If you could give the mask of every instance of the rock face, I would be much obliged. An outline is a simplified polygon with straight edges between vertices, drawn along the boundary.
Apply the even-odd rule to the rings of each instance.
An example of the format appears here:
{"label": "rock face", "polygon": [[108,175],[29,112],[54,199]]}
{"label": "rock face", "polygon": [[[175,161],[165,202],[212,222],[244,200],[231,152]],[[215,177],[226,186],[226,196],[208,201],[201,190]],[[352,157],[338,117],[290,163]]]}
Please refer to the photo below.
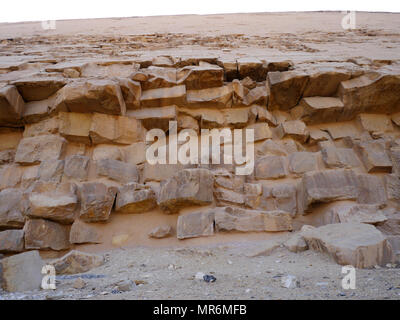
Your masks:
{"label": "rock face", "polygon": [[373,226],[365,224],[355,223],[342,223],[338,224],[331,224],[319,227],[302,233],[308,245],[312,250],[324,252],[331,256],[338,264],[345,265],[351,265],[357,268],[370,268],[376,265],[385,265],[392,262],[393,256],[392,249],[385,236]]}
{"label": "rock face", "polygon": [[180,171],[174,176],[163,183],[158,196],[158,205],[165,211],[169,213],[177,212],[181,207],[189,205],[203,205],[210,204],[213,200],[213,175],[208,169],[185,169]]}
{"label": "rock face", "polygon": [[30,251],[5,258],[0,260],[0,284],[5,291],[14,292],[19,292],[37,290],[39,289],[42,282],[43,275],[41,274],[42,268],[45,264],[43,260],[40,257],[38,251]]}
{"label": "rock face", "polygon": [[[103,228],[114,228],[120,219],[135,219],[137,232],[114,230],[111,243],[121,248],[128,240],[176,236],[169,222],[178,218],[177,237],[181,239],[210,235],[220,232],[288,232],[304,223],[319,225],[338,223],[346,230],[347,223],[374,226],[389,236],[396,252],[400,246],[400,229],[397,214],[400,204],[400,126],[399,69],[396,60],[374,60],[356,58],[345,61],[290,61],[281,56],[277,62],[271,55],[267,60],[242,54],[236,57],[226,48],[211,57],[155,56],[156,51],[145,52],[147,47],[159,43],[160,35],[146,35],[137,41],[129,36],[130,45],[144,47],[133,55],[126,51],[126,38],[92,47],[87,57],[77,60],[56,54],[49,59],[30,50],[28,56],[23,50],[17,57],[6,51],[13,47],[9,38],[2,42],[7,58],[0,66],[0,251],[7,255],[33,249],[60,251],[84,244],[107,243],[109,233]],[[302,230],[284,244],[289,250],[297,252],[308,249]],[[357,244],[354,256],[358,264],[371,263],[370,245]],[[284,242],[275,240],[248,256],[267,255]],[[240,147],[237,134],[250,129],[254,134],[254,143],[245,140]],[[180,37],[184,44],[204,44],[198,38]],[[164,217],[156,224],[154,218],[163,213],[181,213],[179,217]],[[161,161],[151,164],[148,160],[148,151]],[[175,130],[179,162],[174,161]],[[343,241],[353,241],[352,234],[342,233]],[[158,129],[157,141],[149,141],[154,129]],[[233,38],[224,36],[215,38],[225,43]],[[190,136],[190,143],[182,137],[189,132],[198,134]],[[131,213],[146,213],[140,217],[122,216]],[[237,36],[234,41],[248,41],[247,37]],[[315,49],[303,45],[304,54]],[[195,150],[199,151],[198,162],[193,161]],[[288,49],[299,48],[299,44],[290,43]],[[97,51],[101,52],[101,59],[93,60]],[[346,251],[345,258],[350,261],[351,254]],[[224,137],[217,142],[215,133]],[[55,40],[51,37],[42,43]]]}
{"label": "rock face", "polygon": [[57,274],[70,274],[83,273],[100,266],[104,264],[104,257],[99,255],[84,253],[79,251],[73,250],[64,256],[49,263],[54,266]]}

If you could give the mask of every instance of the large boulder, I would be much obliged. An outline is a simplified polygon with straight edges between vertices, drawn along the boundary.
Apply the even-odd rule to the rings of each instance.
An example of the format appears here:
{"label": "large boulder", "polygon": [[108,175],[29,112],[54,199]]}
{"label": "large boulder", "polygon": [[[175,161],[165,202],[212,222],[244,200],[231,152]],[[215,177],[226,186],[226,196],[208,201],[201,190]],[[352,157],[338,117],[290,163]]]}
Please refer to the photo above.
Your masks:
{"label": "large boulder", "polygon": [[22,252],[24,249],[24,231],[22,230],[7,230],[5,231],[1,231],[0,234],[0,253],[15,253]]}
{"label": "large boulder", "polygon": [[65,250],[70,248],[69,237],[70,227],[65,225],[58,224],[58,223],[42,219],[28,219],[24,227],[25,237],[25,249],[50,249],[59,251],[61,250]]}
{"label": "large boulder", "polygon": [[102,183],[94,182],[83,183],[79,190],[80,198],[81,202],[80,219],[86,222],[94,222],[107,221],[110,215],[114,202],[117,191],[117,187],[108,186]]}
{"label": "large boulder", "polygon": [[359,159],[356,155],[353,149],[347,148],[338,148],[333,146],[329,146],[321,149],[322,158],[325,164],[329,168],[348,168],[359,167],[362,165]]}
{"label": "large boulder", "polygon": [[282,72],[276,71],[278,72],[269,72],[267,78],[267,86],[269,93],[268,110],[289,110],[297,105],[303,93],[309,79],[308,75],[294,71],[290,71]]}
{"label": "large boulder", "polygon": [[84,222],[79,219],[76,219],[72,225],[71,227],[69,240],[71,244],[97,243],[102,243],[101,237],[101,233],[92,225]]}
{"label": "large boulder", "polygon": [[60,136],[54,135],[44,135],[40,136],[27,138],[22,139],[17,149],[15,157],[15,162],[25,165],[37,164],[45,160],[58,160],[61,156],[65,148],[66,144],[66,140]]}
{"label": "large boulder", "polygon": [[52,261],[49,263],[55,267],[56,274],[72,274],[83,273],[89,271],[94,268],[98,267],[104,264],[105,260],[103,256],[81,252],[74,250],[64,256],[58,259]]}
{"label": "large boulder", "polygon": [[60,134],[68,140],[74,142],[88,144],[92,144],[89,136],[90,130],[92,123],[92,114],[86,113],[64,112],[59,112],[59,130]]}
{"label": "large boulder", "polygon": [[17,126],[21,124],[21,120],[24,107],[24,101],[18,92],[17,88],[15,86],[0,84],[0,126]]}
{"label": "large boulder", "polygon": [[127,115],[141,121],[144,127],[149,130],[155,128],[160,129],[166,131],[169,129],[169,121],[177,121],[177,110],[176,106],[164,106],[166,107],[151,108],[147,108],[129,111]]}
{"label": "large boulder", "polygon": [[305,173],[302,179],[304,196],[304,204],[306,208],[313,203],[320,202],[328,202],[340,200],[355,200],[358,196],[358,183],[356,174],[352,170],[342,169],[336,169],[332,170],[309,172]]}
{"label": "large boulder", "polygon": [[344,223],[356,222],[357,223],[366,223],[375,225],[380,224],[388,220],[387,219],[383,212],[380,210],[378,205],[360,204],[348,204],[346,205],[341,205],[333,207],[331,210],[333,221]]}
{"label": "large boulder", "polygon": [[400,75],[387,74],[369,73],[350,80],[343,81],[339,87],[339,95],[345,106],[344,112],[342,116],[348,119],[354,118],[358,114],[363,112],[392,113],[398,111],[398,106],[400,102],[400,98],[397,93],[400,89]]}
{"label": "large boulder", "polygon": [[117,182],[122,183],[137,182],[139,179],[139,174],[136,165],[117,160],[107,159],[103,159],[96,162],[96,167],[97,175],[101,177],[106,177]]}
{"label": "large boulder", "polygon": [[0,285],[5,291],[14,292],[32,291],[40,289],[40,284],[41,286],[43,276],[41,272],[43,267],[45,264],[41,258],[38,251],[31,251],[11,256],[0,260]]}
{"label": "large boulder", "polygon": [[389,116],[385,114],[372,114],[362,113],[357,116],[357,120],[363,130],[373,133],[376,132],[380,132],[393,131],[393,125],[390,116]]}
{"label": "large boulder", "polygon": [[276,179],[285,177],[288,173],[287,166],[287,161],[285,157],[279,156],[268,155],[258,159],[255,164],[255,178],[259,180],[262,179]]}
{"label": "large boulder", "polygon": [[382,205],[386,203],[387,199],[383,181],[381,177],[367,174],[358,174],[357,177],[358,194],[357,201],[364,204],[377,204]]}
{"label": "large boulder", "polygon": [[78,199],[76,195],[76,185],[69,183],[63,183],[59,184],[55,183],[37,182],[28,197],[29,199],[29,206],[27,212],[27,216],[34,218],[47,219],[66,224],[72,223],[74,219],[78,203]]}
{"label": "large boulder", "polygon": [[365,167],[369,173],[380,172],[391,172],[392,168],[392,163],[386,150],[386,145],[384,139],[380,139],[376,140],[372,140],[368,141],[356,142],[355,149],[357,153],[361,159]]}
{"label": "large boulder", "polygon": [[204,65],[205,64],[198,66],[186,66],[182,68],[177,71],[177,78],[179,83],[185,84],[187,90],[193,90],[210,88],[215,87],[219,87],[223,85],[224,70],[220,66],[208,64]]}
{"label": "large boulder", "polygon": [[189,107],[198,108],[204,107],[221,108],[229,108],[232,106],[233,90],[232,86],[227,85],[227,86],[197,90],[187,90],[187,102]]}
{"label": "large boulder", "polygon": [[312,250],[324,252],[333,258],[339,265],[351,265],[357,268],[370,268],[379,265],[385,265],[392,262],[393,258],[392,248],[384,235],[372,225],[360,223],[341,223],[337,224],[330,224],[302,232],[302,234],[308,245]]}
{"label": "large boulder", "polygon": [[302,174],[309,171],[313,171],[317,170],[318,167],[317,162],[317,153],[307,152],[295,152],[290,154],[289,159],[289,168],[292,173],[298,174]]}
{"label": "large boulder", "polygon": [[92,143],[97,144],[112,143],[129,145],[135,142],[143,140],[144,132],[141,122],[133,118],[120,116],[114,116],[96,113],[93,116],[89,134]]}
{"label": "large boulder", "polygon": [[115,207],[117,211],[124,213],[140,213],[148,211],[154,208],[157,203],[155,194],[153,190],[148,186],[135,183],[129,183],[119,188],[116,199],[116,203]]}
{"label": "large boulder", "polygon": [[299,120],[289,120],[291,121],[286,121],[282,123],[277,127],[276,132],[277,136],[281,139],[287,137],[289,137],[302,143],[306,142],[307,138],[308,140],[309,133],[306,126],[304,122]]}
{"label": "large boulder", "polygon": [[126,111],[126,107],[120,87],[117,81],[101,79],[91,79],[89,80],[75,81],[68,84],[58,91],[54,106],[54,110],[88,113],[96,112],[117,115],[124,115]]}
{"label": "large boulder", "polygon": [[250,232],[251,231],[287,231],[292,230],[292,219],[289,213],[282,211],[267,211],[249,210],[231,207],[226,207],[224,208],[218,208],[215,211],[215,225],[217,230]]}
{"label": "large boulder", "polygon": [[177,226],[177,238],[182,239],[205,236],[210,236],[214,234],[214,210],[207,210],[205,211],[201,211],[189,213],[190,214],[181,215],[178,217]]}
{"label": "large boulder", "polygon": [[67,157],[65,161],[64,171],[64,175],[68,177],[69,178],[76,179],[80,181],[84,181],[86,180],[88,175],[89,165],[90,158],[85,156],[79,155],[74,155]]}
{"label": "large boulder", "polygon": [[140,102],[142,107],[159,107],[171,105],[176,105],[181,106],[186,103],[186,87],[183,85],[176,86],[167,88],[161,88],[146,90],[142,92],[141,98]]}
{"label": "large boulder", "polygon": [[191,205],[203,205],[210,204],[213,200],[213,175],[208,169],[185,169],[180,171],[172,177],[162,183],[158,196],[158,205],[165,211],[171,213],[177,212],[181,207]]}
{"label": "large boulder", "polygon": [[336,121],[339,117],[343,110],[344,106],[341,100],[337,98],[331,97],[306,97],[301,100],[298,106],[291,109],[291,114],[294,119],[298,119],[304,121],[307,125],[314,124]]}
{"label": "large boulder", "polygon": [[35,74],[30,76],[21,78],[11,83],[16,86],[23,99],[27,102],[31,101],[35,101],[42,100],[46,99],[55,93],[60,89],[66,84],[66,79],[58,75],[47,75],[42,76],[39,74]]}

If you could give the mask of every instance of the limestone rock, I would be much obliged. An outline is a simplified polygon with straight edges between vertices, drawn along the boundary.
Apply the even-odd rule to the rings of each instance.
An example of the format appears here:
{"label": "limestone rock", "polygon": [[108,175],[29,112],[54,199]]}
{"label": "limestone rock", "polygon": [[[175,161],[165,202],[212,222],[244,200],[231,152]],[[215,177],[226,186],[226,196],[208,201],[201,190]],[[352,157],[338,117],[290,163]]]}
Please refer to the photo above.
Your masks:
{"label": "limestone rock", "polygon": [[69,240],[71,244],[97,243],[102,243],[101,236],[101,235],[94,227],[89,224],[78,219],[76,220],[75,220],[71,227]]}
{"label": "limestone rock", "polygon": [[11,164],[9,165],[5,165],[0,168],[0,191],[7,188],[12,188],[17,187],[17,185],[21,182],[22,172],[21,167],[17,165]]}
{"label": "limestone rock", "polygon": [[363,130],[371,132],[380,132],[393,131],[393,126],[391,120],[389,116],[385,114],[370,114],[362,113],[357,116],[357,119]]}
{"label": "limestone rock", "polygon": [[176,87],[152,89],[143,91],[141,97],[141,107],[159,107],[171,105],[176,105],[180,106],[185,105],[186,101],[186,89],[184,85],[174,86]]}
{"label": "limestone rock", "polygon": [[300,252],[308,250],[308,246],[302,235],[299,233],[297,233],[292,236],[285,242],[284,241],[284,245],[289,251],[294,252]]}
{"label": "limestone rock", "polygon": [[11,256],[0,260],[0,277],[0,284],[5,291],[14,292],[18,292],[38,290],[41,285],[43,276],[41,273],[44,262],[41,258],[38,251],[31,251]]}
{"label": "limestone rock", "polygon": [[262,187],[262,193],[259,199],[255,208],[260,210],[271,211],[283,211],[291,214],[291,216],[295,216],[298,210],[297,205],[297,191],[296,184],[286,183],[281,183],[277,184],[271,185],[266,185]]}
{"label": "limestone rock", "polygon": [[303,93],[309,79],[308,75],[299,73],[294,71],[288,71],[286,72],[269,72],[267,78],[267,84],[269,92],[268,110],[289,110],[297,105]]}
{"label": "limestone rock", "polygon": [[254,140],[255,142],[263,140],[272,138],[272,132],[267,123],[256,123],[246,127],[246,129],[253,129],[254,131]]}
{"label": "limestone rock", "polygon": [[104,257],[99,255],[91,254],[73,250],[64,256],[49,263],[54,266],[57,274],[71,274],[84,273],[102,265],[105,263]]}
{"label": "limestone rock", "polygon": [[155,194],[153,190],[148,186],[135,183],[129,183],[119,188],[116,199],[115,209],[120,212],[125,213],[142,213],[150,210],[154,208],[157,204]]}
{"label": "limestone rock", "polygon": [[318,72],[311,72],[308,82],[303,94],[304,97],[311,97],[318,96],[325,97],[334,96],[341,82],[350,79],[352,73],[343,71],[339,69],[331,68],[319,68]]}
{"label": "limestone rock", "polygon": [[67,157],[65,161],[64,173],[67,177],[79,180],[80,181],[85,181],[87,178],[89,166],[89,157],[78,155],[74,155]]}
{"label": "limestone rock", "polygon": [[216,65],[207,64],[202,66],[187,66],[182,68],[177,71],[177,76],[179,83],[185,84],[187,90],[194,90],[210,88],[215,87],[219,87],[223,85],[224,70],[220,67]]}
{"label": "limestone rock", "polygon": [[385,265],[392,262],[393,257],[392,248],[383,234],[371,225],[360,223],[341,223],[339,224],[330,224],[313,229],[302,233],[310,249],[327,253],[330,256],[340,265],[351,265],[357,268],[370,268],[376,265]]}
{"label": "limestone rock", "polygon": [[386,194],[383,182],[381,178],[382,177],[365,174],[358,174],[357,177],[358,195],[357,199],[358,203],[371,204],[378,204],[382,205],[386,203],[387,199]]}
{"label": "limestone rock", "polygon": [[0,126],[13,126],[20,125],[21,123],[22,114],[24,109],[24,101],[18,92],[15,86],[1,84],[0,87],[0,111],[1,109],[0,118]]}
{"label": "limestone rock", "polygon": [[299,142],[303,143],[308,139],[309,133],[304,122],[299,120],[294,120],[290,121],[286,121],[282,123],[277,127],[276,132],[277,136],[281,139],[285,137],[289,137],[299,141]]}
{"label": "limestone rock", "polygon": [[203,205],[210,204],[213,200],[213,175],[208,169],[184,169],[175,174],[174,176],[162,183],[158,196],[158,203],[161,209],[169,213],[176,213],[181,207],[189,205]]}
{"label": "limestone rock", "polygon": [[24,249],[24,231],[22,230],[8,230],[4,231],[0,231],[0,252],[3,253],[15,253],[22,252]]}
{"label": "limestone rock", "polygon": [[172,235],[173,231],[172,227],[168,225],[162,225],[164,226],[160,226],[156,227],[149,232],[149,237],[151,238],[155,238],[159,239],[168,237]]}
{"label": "limestone rock", "polygon": [[7,228],[23,228],[25,221],[25,216],[26,205],[24,205],[23,196],[22,190],[18,189],[5,189],[0,192],[0,229]]}
{"label": "limestone rock", "polygon": [[358,204],[354,204],[350,205],[342,205],[332,208],[332,214],[337,216],[339,222],[344,223],[364,223],[376,225],[374,224],[380,224],[386,221],[387,219],[383,212],[380,210],[378,205]]}
{"label": "limestone rock", "polygon": [[307,152],[295,152],[289,155],[289,167],[290,171],[296,174],[302,174],[309,171],[313,171],[317,170],[317,158],[315,153]]}
{"label": "limestone rock", "polygon": [[395,174],[388,174],[384,176],[384,180],[387,194],[387,197],[389,200],[400,201],[400,176],[399,176]]}
{"label": "limestone rock", "polygon": [[50,221],[42,219],[31,219],[26,222],[24,229],[25,233],[25,249],[43,249],[62,250],[69,249],[70,245],[69,240],[69,235],[70,227],[63,225]]}
{"label": "limestone rock", "polygon": [[90,79],[92,80],[79,81],[75,81],[68,84],[58,91],[54,107],[57,110],[64,111],[88,113],[96,112],[115,115],[124,115],[126,111],[126,107],[120,87],[117,81],[101,79]]}
{"label": "limestone rock", "polygon": [[219,230],[231,231],[233,230],[245,232],[254,231],[286,231],[292,229],[292,223],[290,214],[283,211],[262,211],[241,209],[241,208],[226,207],[224,208],[218,208],[215,211],[215,221],[216,229]]}
{"label": "limestone rock", "polygon": [[80,192],[81,206],[80,217],[83,221],[88,222],[94,222],[107,221],[111,212],[114,202],[117,190],[117,188],[108,186],[102,183],[94,182],[89,182],[84,184],[80,187],[79,194]]}
{"label": "limestone rock", "polygon": [[136,166],[135,165],[116,160],[108,159],[103,159],[96,162],[96,171],[98,176],[103,176],[121,183],[137,182],[139,179],[139,174]]}
{"label": "limestone rock", "polygon": [[224,86],[220,87],[212,88],[197,90],[187,90],[187,102],[189,107],[198,108],[204,107],[221,108],[229,108],[232,106],[233,88],[230,86]]}
{"label": "limestone rock", "polygon": [[17,149],[15,157],[15,162],[22,164],[37,164],[45,160],[58,160],[61,156],[64,150],[67,141],[63,138],[55,135],[43,135],[41,136],[26,138],[22,139]]}
{"label": "limestone rock", "polygon": [[357,178],[355,174],[352,170],[340,169],[331,170],[308,172],[304,174],[303,178],[304,198],[304,203],[306,207],[311,204],[317,202],[327,202],[339,200],[354,200],[358,197]]}
{"label": "limestone rock", "polygon": [[206,211],[201,211],[189,213],[190,214],[181,215],[178,217],[177,226],[177,238],[182,239],[205,236],[210,236],[214,234],[214,213],[211,209]]}
{"label": "limestone rock", "polygon": [[304,98],[300,101],[299,105],[291,109],[291,114],[294,119],[298,119],[304,121],[307,125],[314,124],[336,121],[340,115],[343,110],[344,106],[340,99],[332,97],[307,97],[309,98]]}
{"label": "limestone rock", "polygon": [[125,159],[125,162],[132,162],[130,161],[126,161],[123,153],[120,146],[104,144],[99,144],[101,145],[96,145],[93,150],[92,157],[93,161],[97,161],[105,159],[124,161]]}
{"label": "limestone rock", "polygon": [[328,168],[347,168],[360,167],[361,163],[355,153],[353,149],[346,148],[326,147],[321,149],[322,158],[324,162]]}
{"label": "limestone rock", "polygon": [[254,80],[258,82],[265,81],[266,77],[267,77],[268,67],[264,65],[262,61],[256,58],[246,57],[245,58],[241,58],[237,60],[238,66],[238,70],[240,79],[242,79],[246,77],[249,77]]}
{"label": "limestone rock", "polygon": [[400,79],[399,75],[385,74],[369,73],[353,79],[341,82],[339,89],[339,95],[345,106],[345,112],[343,115],[350,119],[362,112],[391,113],[396,112],[400,101],[400,97],[396,94],[400,89]]}
{"label": "limestone rock", "polygon": [[120,144],[125,144],[129,145],[135,142],[143,140],[144,130],[140,122],[133,118],[118,116],[112,116],[103,114],[95,113],[92,119],[92,123],[90,129],[90,138],[93,144],[115,143]]}
{"label": "limestone rock", "polygon": [[64,171],[64,160],[46,160],[42,161],[39,167],[38,172],[39,179],[42,181],[55,182],[60,182]]}
{"label": "limestone rock", "polygon": [[140,83],[126,78],[118,78],[118,80],[121,90],[123,98],[125,102],[126,108],[127,110],[134,109],[138,108],[140,105],[141,91],[142,92]]}
{"label": "limestone rock", "polygon": [[391,172],[392,168],[392,163],[386,151],[385,142],[381,139],[377,140],[367,141],[356,143],[355,148],[357,153],[361,159],[365,167],[369,173],[380,172]]}
{"label": "limestone rock", "polygon": [[285,157],[279,156],[265,156],[258,159],[255,164],[255,179],[276,179],[284,177],[287,175],[287,165]]}
{"label": "limestone rock", "polygon": [[166,131],[169,129],[169,121],[177,121],[177,113],[176,106],[164,106],[166,107],[150,108],[146,108],[137,110],[129,111],[127,115],[141,121],[144,127],[149,130],[155,128],[160,129]]}
{"label": "limestone rock", "polygon": [[28,197],[29,201],[29,206],[26,213],[29,217],[34,218],[47,219],[66,224],[72,223],[74,219],[78,201],[76,194],[76,185],[69,183],[63,183],[59,184],[55,183],[38,182],[33,187],[31,192]]}
{"label": "limestone rock", "polygon": [[92,114],[87,113],[61,112],[60,111],[59,116],[60,125],[59,130],[60,134],[70,141],[74,142],[87,144],[91,144],[89,136],[90,129],[92,124]]}
{"label": "limestone rock", "polygon": [[27,102],[31,101],[35,101],[42,100],[46,99],[55,93],[60,89],[66,84],[66,80],[62,77],[58,76],[41,76],[38,74],[30,76],[24,77],[11,83],[16,86],[23,99]]}

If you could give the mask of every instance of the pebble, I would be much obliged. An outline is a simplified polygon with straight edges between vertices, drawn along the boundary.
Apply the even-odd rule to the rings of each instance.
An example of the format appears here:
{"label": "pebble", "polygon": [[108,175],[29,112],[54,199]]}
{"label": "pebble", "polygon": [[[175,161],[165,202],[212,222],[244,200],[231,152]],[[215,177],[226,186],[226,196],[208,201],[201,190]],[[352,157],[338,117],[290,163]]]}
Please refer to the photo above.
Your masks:
{"label": "pebble", "polygon": [[78,289],[82,289],[87,285],[85,281],[81,278],[77,278],[74,282],[73,284],[73,288]]}

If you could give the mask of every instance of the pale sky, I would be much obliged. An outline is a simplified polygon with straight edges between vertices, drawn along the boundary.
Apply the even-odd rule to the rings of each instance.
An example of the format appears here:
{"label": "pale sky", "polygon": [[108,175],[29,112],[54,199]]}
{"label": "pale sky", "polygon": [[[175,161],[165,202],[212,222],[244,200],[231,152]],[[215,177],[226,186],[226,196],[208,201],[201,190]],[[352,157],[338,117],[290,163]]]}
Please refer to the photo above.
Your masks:
{"label": "pale sky", "polygon": [[2,0],[0,15],[0,22],[39,21],[48,20],[113,17],[148,16],[157,15],[200,14],[255,12],[298,11],[343,10],[400,12],[400,1],[392,0],[359,0],[355,1],[345,0],[256,0],[202,0],[198,1],[188,0],[99,0],[92,1],[77,0]]}

